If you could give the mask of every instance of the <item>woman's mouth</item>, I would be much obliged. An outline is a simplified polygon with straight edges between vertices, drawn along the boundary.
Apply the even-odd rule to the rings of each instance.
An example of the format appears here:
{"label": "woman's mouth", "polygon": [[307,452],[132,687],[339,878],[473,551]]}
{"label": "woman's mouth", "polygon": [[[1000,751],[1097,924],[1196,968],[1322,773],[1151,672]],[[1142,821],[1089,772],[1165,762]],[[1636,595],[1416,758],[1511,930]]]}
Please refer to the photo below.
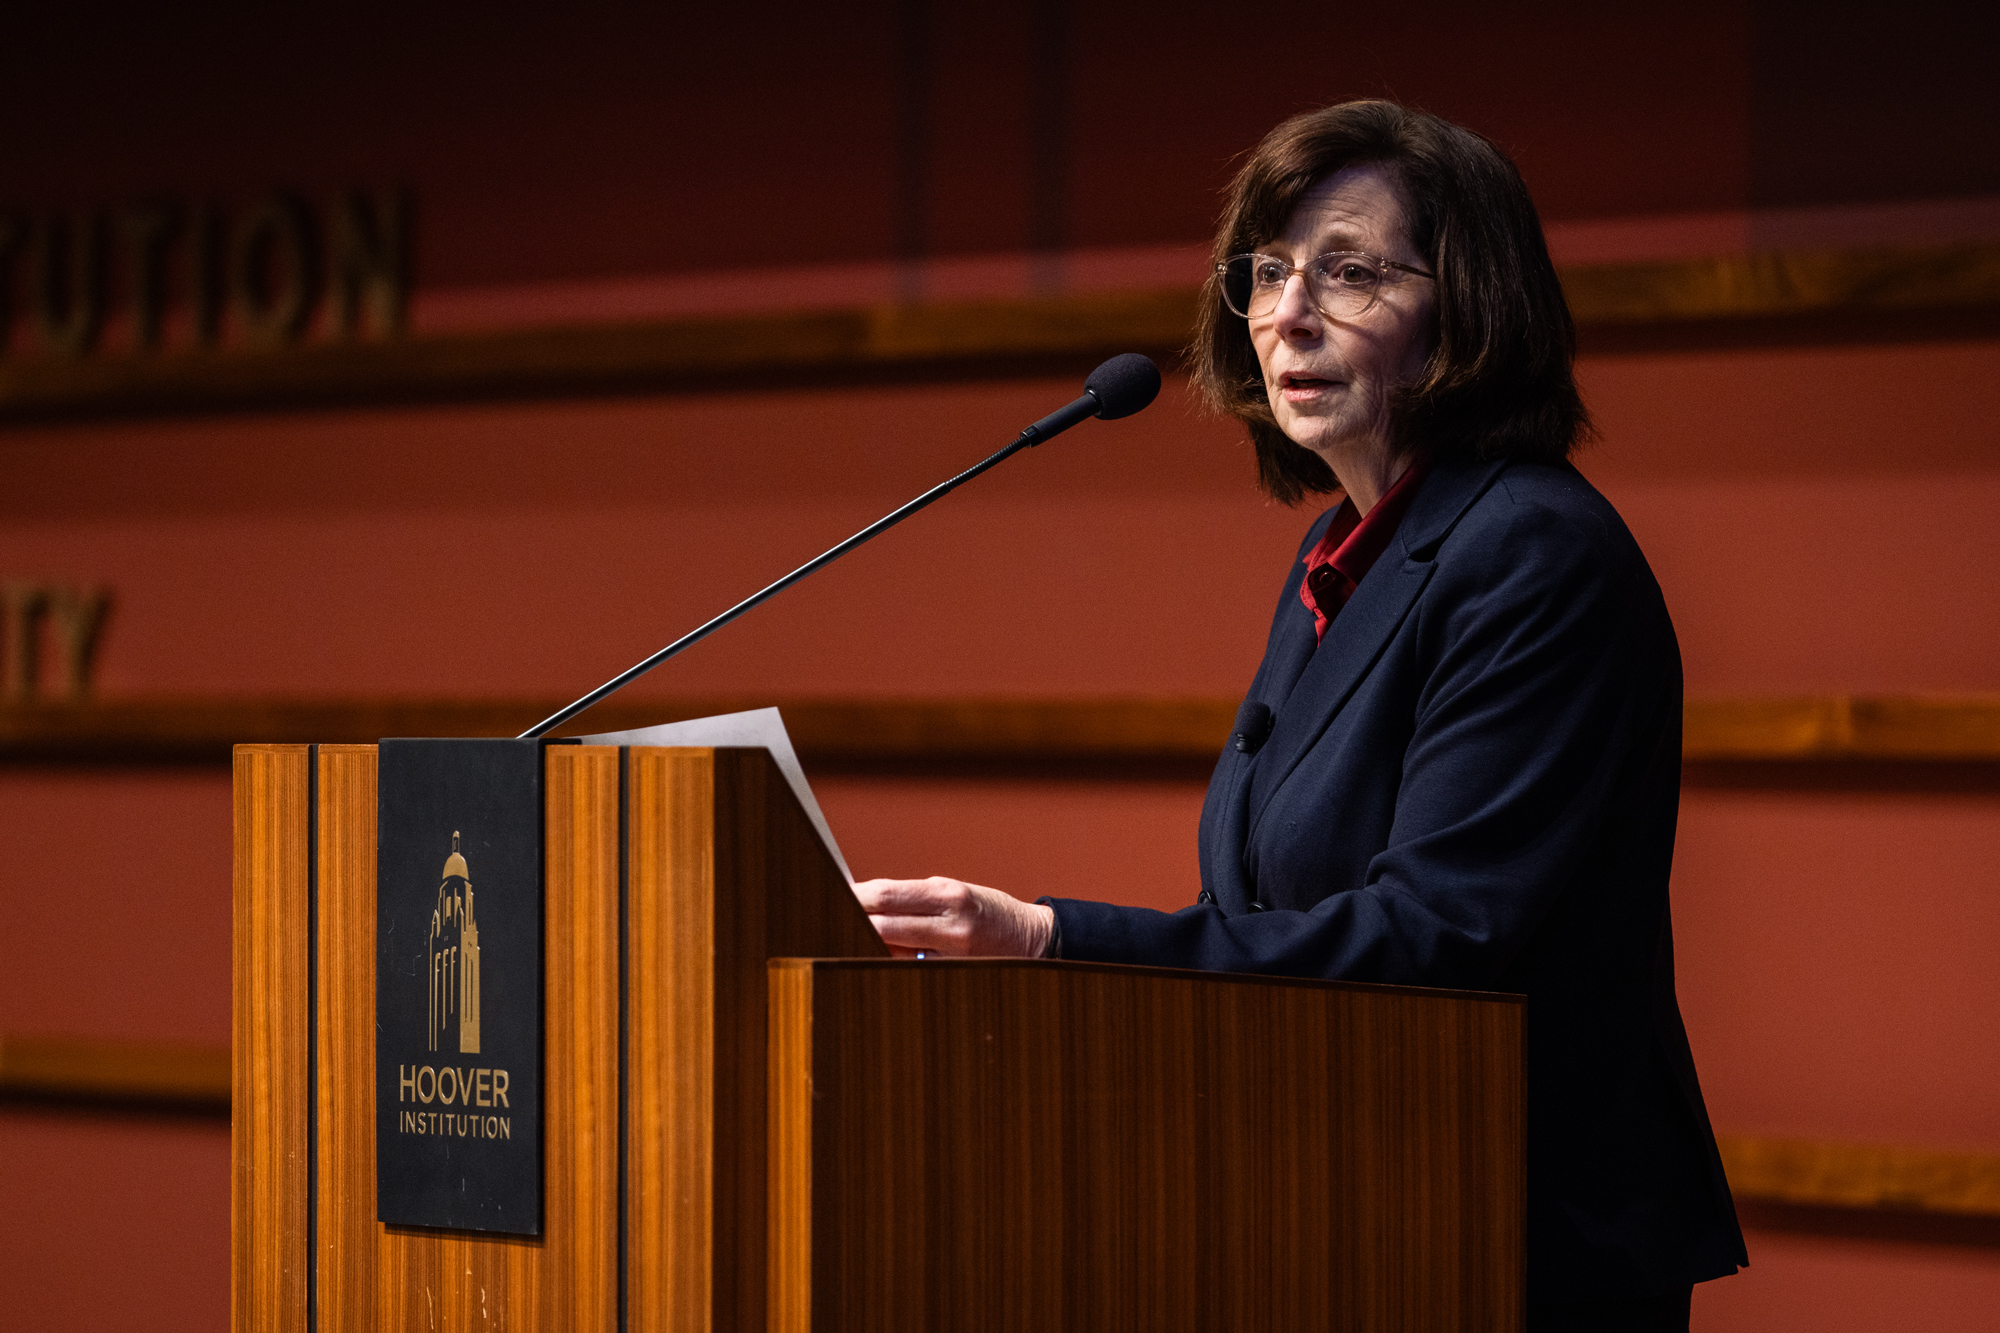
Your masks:
{"label": "woman's mouth", "polygon": [[1288,372],[1280,376],[1280,391],[1285,401],[1306,401],[1338,385],[1338,381],[1300,373]]}

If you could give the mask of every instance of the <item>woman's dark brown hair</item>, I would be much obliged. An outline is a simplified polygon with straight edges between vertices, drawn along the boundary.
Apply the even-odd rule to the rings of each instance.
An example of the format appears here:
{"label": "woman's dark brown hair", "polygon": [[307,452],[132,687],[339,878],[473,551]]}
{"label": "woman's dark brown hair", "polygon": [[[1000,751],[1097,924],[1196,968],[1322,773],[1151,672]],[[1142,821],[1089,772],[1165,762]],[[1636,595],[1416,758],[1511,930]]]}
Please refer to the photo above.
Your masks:
{"label": "woman's dark brown hair", "polygon": [[[1384,101],[1355,101],[1300,115],[1281,123],[1258,146],[1233,182],[1214,248],[1214,260],[1256,250],[1282,232],[1299,200],[1315,183],[1348,166],[1380,163],[1401,187],[1411,244],[1436,276],[1436,335],[1426,367],[1391,403],[1393,446],[1401,454],[1433,458],[1561,462],[1592,430],[1573,378],[1574,327],[1527,187],[1509,159],[1490,140],[1431,115]],[[1246,321],[1226,309],[1217,275],[1210,273],[1190,359],[1196,386],[1212,405],[1248,424],[1264,490],[1286,504],[1339,488],[1322,458],[1289,440],[1275,424]]]}

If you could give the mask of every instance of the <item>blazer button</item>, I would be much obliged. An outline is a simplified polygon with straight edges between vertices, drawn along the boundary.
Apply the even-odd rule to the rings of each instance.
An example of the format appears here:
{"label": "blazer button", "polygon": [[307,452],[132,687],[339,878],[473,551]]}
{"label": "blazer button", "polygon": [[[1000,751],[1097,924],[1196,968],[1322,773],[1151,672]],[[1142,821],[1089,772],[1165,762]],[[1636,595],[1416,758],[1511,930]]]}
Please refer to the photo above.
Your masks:
{"label": "blazer button", "polygon": [[1212,892],[1205,888],[1199,894],[1197,900],[1197,905],[1212,905],[1217,901]]}
{"label": "blazer button", "polygon": [[1274,724],[1274,713],[1268,705],[1257,701],[1246,701],[1240,708],[1234,723],[1231,744],[1239,753],[1254,754],[1259,750],[1272,731]]}
{"label": "blazer button", "polygon": [[1259,901],[1252,900],[1248,906],[1248,911],[1254,913],[1260,913],[1270,910],[1267,905]]}

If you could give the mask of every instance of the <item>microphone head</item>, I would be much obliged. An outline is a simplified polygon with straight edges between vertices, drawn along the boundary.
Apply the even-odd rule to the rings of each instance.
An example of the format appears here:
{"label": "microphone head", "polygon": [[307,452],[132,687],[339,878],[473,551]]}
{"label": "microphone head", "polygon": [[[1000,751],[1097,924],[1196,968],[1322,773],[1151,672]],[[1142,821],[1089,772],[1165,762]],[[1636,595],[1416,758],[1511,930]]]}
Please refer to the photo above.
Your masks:
{"label": "microphone head", "polygon": [[1101,404],[1095,415],[1101,419],[1117,419],[1137,413],[1154,401],[1161,386],[1161,377],[1158,367],[1149,357],[1136,353],[1126,353],[1111,358],[1095,369],[1086,380],[1085,390]]}

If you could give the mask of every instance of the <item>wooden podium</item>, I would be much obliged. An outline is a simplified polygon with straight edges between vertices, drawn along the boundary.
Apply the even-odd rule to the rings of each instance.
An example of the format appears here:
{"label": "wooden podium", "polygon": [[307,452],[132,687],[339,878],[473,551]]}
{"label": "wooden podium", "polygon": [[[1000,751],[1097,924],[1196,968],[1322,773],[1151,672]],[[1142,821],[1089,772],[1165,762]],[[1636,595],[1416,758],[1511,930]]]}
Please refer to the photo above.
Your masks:
{"label": "wooden podium", "polygon": [[543,1218],[535,1239],[383,1226],[375,1211],[375,746],[239,746],[234,762],[233,1326],[237,1333],[382,1330],[1215,1330],[1219,1329],[1518,1330],[1523,1316],[1523,1007],[1512,997],[1054,962],[891,961],[765,751],[551,746],[544,751]]}

